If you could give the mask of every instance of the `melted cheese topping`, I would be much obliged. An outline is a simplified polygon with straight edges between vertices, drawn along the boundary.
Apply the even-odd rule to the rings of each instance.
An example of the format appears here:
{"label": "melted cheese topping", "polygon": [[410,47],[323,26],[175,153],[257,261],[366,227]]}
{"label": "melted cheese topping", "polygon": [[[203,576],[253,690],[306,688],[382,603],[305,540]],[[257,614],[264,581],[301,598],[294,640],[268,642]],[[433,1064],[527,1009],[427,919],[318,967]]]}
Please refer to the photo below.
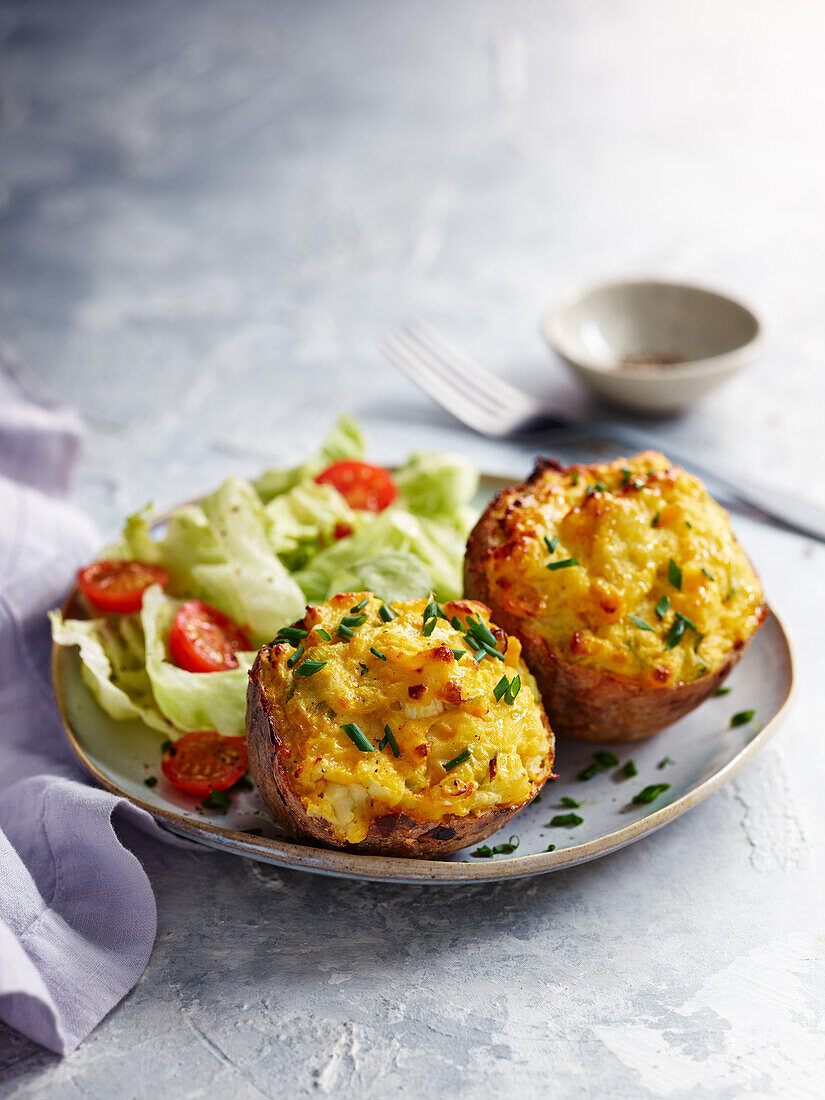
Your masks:
{"label": "melted cheese topping", "polygon": [[[690,681],[716,669],[758,628],[766,613],[760,580],[732,533],[726,512],[708,495],[701,482],[654,451],[605,464],[570,468],[564,472],[548,469],[524,488],[505,497],[502,519],[505,540],[480,563],[496,599],[509,612],[529,621],[525,627],[543,638],[558,657],[602,668],[621,677],[661,685]],[[552,570],[547,566],[571,559],[576,563]]]}
{"label": "melted cheese topping", "polygon": [[[420,822],[437,822],[447,815],[463,816],[530,801],[551,772],[554,742],[534,680],[521,658],[520,642],[495,631],[502,661],[490,655],[474,661],[462,632],[440,617],[428,637],[423,634],[425,599],[392,605],[397,617],[387,624],[378,614],[383,602],[368,594],[348,593],[306,610],[304,654],[290,669],[287,663],[296,651],[289,643],[273,644],[270,652],[272,683],[292,738],[288,747],[292,785],[311,816],[327,820],[340,838],[354,844],[364,839],[374,818],[400,812]],[[449,619],[477,616],[490,628],[489,612],[482,604],[455,600],[442,608]],[[522,687],[511,703],[493,693],[504,675],[511,681],[518,674]],[[356,723],[376,751],[362,752],[341,727]],[[349,640],[336,635],[345,616],[365,616]],[[308,678],[295,673],[304,660],[327,662]],[[389,743],[378,749],[388,725],[400,752],[396,758]],[[469,757],[448,770],[445,766],[467,751]],[[332,636],[327,642],[317,628]]]}

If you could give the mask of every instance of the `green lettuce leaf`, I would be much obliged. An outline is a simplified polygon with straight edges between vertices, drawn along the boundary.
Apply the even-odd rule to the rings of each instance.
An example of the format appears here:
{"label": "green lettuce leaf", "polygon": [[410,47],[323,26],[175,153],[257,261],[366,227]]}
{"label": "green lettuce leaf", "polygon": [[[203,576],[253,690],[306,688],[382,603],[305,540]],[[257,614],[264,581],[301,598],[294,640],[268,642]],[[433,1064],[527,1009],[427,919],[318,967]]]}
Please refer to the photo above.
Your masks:
{"label": "green lettuce leaf", "polygon": [[319,552],[306,567],[294,575],[310,602],[318,602],[343,589],[333,584],[342,576],[347,576],[355,563],[361,563],[388,551],[401,551],[415,558],[428,574],[431,583],[418,594],[425,595],[431,588],[440,600],[454,599],[461,595],[464,542],[461,534],[449,525],[413,515],[405,509],[393,506],[363,522],[363,526],[352,535]]}
{"label": "green lettuce leaf", "polygon": [[318,550],[335,542],[335,529],[342,524],[353,530],[360,526],[363,514],[352,510],[341,494],[331,485],[320,485],[311,480],[299,484],[273,499],[265,506],[270,546],[289,569],[294,571],[305,566]]}
{"label": "green lettuce leaf", "polygon": [[181,735],[160,712],[154,700],[145,664],[143,634],[137,615],[85,620],[64,620],[59,610],[49,613],[53,639],[58,645],[80,647],[81,677],[104,711],[116,720],[140,719],[147,725],[173,737]]}
{"label": "green lettuce leaf", "polygon": [[192,565],[191,572],[193,580],[206,599],[240,624],[246,624],[257,640],[270,640],[283,625],[293,621],[303,613],[305,602],[301,589],[272,549],[268,537],[269,521],[259,497],[249,482],[239,478],[230,478],[214,493],[202,500],[201,507],[224,560],[218,562]]}
{"label": "green lettuce leaf", "polygon": [[227,736],[242,736],[245,730],[247,675],[257,654],[253,652],[237,653],[238,667],[227,671],[207,673],[189,673],[167,660],[167,641],[172,623],[182,602],[165,595],[160,586],[155,585],[145,591],[140,615],[145,639],[146,670],[155,702],[163,716],[179,731],[214,729]]}
{"label": "green lettuce leaf", "polygon": [[425,452],[411,454],[406,463],[397,470],[394,476],[399,492],[400,502],[415,514],[432,518],[450,524],[463,531],[469,528],[471,520],[468,510],[479,485],[479,474],[469,461],[458,455]]}
{"label": "green lettuce leaf", "polygon": [[428,595],[433,587],[432,575],[419,558],[407,551],[386,551],[350,564],[334,574],[329,583],[329,594],[346,591],[371,591],[387,602],[414,599]]}

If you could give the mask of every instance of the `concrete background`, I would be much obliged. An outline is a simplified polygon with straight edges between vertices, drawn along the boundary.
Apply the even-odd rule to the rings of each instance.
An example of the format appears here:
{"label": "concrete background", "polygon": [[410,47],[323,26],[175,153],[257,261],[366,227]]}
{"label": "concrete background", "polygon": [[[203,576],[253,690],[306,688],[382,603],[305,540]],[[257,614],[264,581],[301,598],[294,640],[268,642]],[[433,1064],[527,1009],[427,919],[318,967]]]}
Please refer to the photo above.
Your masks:
{"label": "concrete background", "polygon": [[[811,0],[662,4],[650,0],[371,2],[216,0],[122,4],[0,2],[0,336],[55,394],[79,407],[90,429],[75,494],[109,535],[125,512],[152,499],[161,507],[208,488],[230,472],[247,472],[306,451],[342,407],[359,413],[386,461],[418,445],[458,447],[491,469],[526,470],[525,453],[465,434],[380,358],[377,341],[405,317],[425,316],[495,369],[583,415],[602,414],[541,346],[540,313],[570,285],[617,274],[664,273],[728,287],[756,304],[769,323],[769,345],[757,364],[687,417],[648,425],[663,445],[740,467],[825,503],[822,468],[825,212],[825,8]],[[322,880],[218,855],[141,846],[160,907],[157,946],[143,980],[76,1053],[62,1062],[0,1025],[0,1097],[311,1096],[820,1097],[824,1072],[825,970],[821,636],[823,547],[742,521],[738,527],[797,641],[801,685],[795,711],[777,740],[727,789],[658,834],[606,860],[530,882],[449,892]]]}

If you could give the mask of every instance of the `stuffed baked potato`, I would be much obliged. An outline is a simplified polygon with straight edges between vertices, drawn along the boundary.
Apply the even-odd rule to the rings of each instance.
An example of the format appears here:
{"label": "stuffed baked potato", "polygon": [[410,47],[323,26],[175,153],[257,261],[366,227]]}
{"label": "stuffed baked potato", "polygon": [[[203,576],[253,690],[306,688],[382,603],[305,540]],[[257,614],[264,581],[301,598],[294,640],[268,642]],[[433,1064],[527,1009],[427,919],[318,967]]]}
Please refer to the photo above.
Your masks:
{"label": "stuffed baked potato", "polygon": [[767,615],[760,579],[732,533],[726,512],[708,495],[701,482],[654,451],[645,453],[599,465],[565,467],[554,461],[541,459],[528,481],[503,491],[492,501],[469,537],[465,566],[465,592],[490,606],[493,619],[522,642],[525,657],[537,680],[555,732],[596,741],[628,741],[646,738],[694,708],[722,683]]}
{"label": "stuffed baked potato", "polygon": [[257,788],[278,821],[293,833],[335,848],[426,858],[442,856],[487,837],[536,796],[553,769],[554,739],[534,679],[521,659],[521,644],[491,624],[486,607],[463,599],[442,605],[422,599],[387,606],[370,593],[347,593],[307,608],[305,616],[261,650],[249,675],[247,725],[250,766]]}

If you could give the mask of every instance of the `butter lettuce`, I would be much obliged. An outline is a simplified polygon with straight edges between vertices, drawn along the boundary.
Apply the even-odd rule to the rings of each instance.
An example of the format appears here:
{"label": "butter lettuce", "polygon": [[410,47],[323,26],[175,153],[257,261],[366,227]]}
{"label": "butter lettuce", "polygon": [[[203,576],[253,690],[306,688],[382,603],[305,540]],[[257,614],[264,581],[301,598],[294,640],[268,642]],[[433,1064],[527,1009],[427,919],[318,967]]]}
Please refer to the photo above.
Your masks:
{"label": "butter lettuce", "polygon": [[260,499],[250,483],[240,478],[230,478],[214,493],[200,503],[224,558],[222,562],[193,565],[191,572],[196,588],[203,593],[208,602],[219,608],[240,624],[246,624],[257,639],[264,641],[271,639],[279,629],[303,613],[305,600],[301,589],[272,548],[268,536],[268,520]]}
{"label": "butter lettuce", "polygon": [[397,470],[394,476],[401,502],[413,513],[442,521],[463,531],[469,528],[472,520],[469,505],[478,489],[479,474],[469,461],[458,455],[427,452],[412,453],[406,463]]}
{"label": "butter lettuce", "polygon": [[146,670],[155,704],[165,719],[180,731],[211,729],[228,736],[241,736],[245,730],[247,674],[256,656],[255,652],[237,653],[238,667],[226,671],[207,673],[189,673],[167,660],[167,641],[170,629],[181,602],[165,595],[160,586],[153,586],[145,592],[140,616],[145,640]]}
{"label": "butter lettuce", "polygon": [[388,550],[346,565],[330,579],[328,587],[330,593],[346,591],[371,591],[387,602],[414,599],[433,589],[432,575],[419,558],[409,552]]}
{"label": "butter lettuce", "polygon": [[49,613],[53,640],[59,645],[79,647],[82,679],[105,712],[117,720],[137,719],[169,736],[178,736],[180,731],[162,715],[155,701],[146,667],[142,629],[136,615],[86,620],[64,620],[59,610]]}

